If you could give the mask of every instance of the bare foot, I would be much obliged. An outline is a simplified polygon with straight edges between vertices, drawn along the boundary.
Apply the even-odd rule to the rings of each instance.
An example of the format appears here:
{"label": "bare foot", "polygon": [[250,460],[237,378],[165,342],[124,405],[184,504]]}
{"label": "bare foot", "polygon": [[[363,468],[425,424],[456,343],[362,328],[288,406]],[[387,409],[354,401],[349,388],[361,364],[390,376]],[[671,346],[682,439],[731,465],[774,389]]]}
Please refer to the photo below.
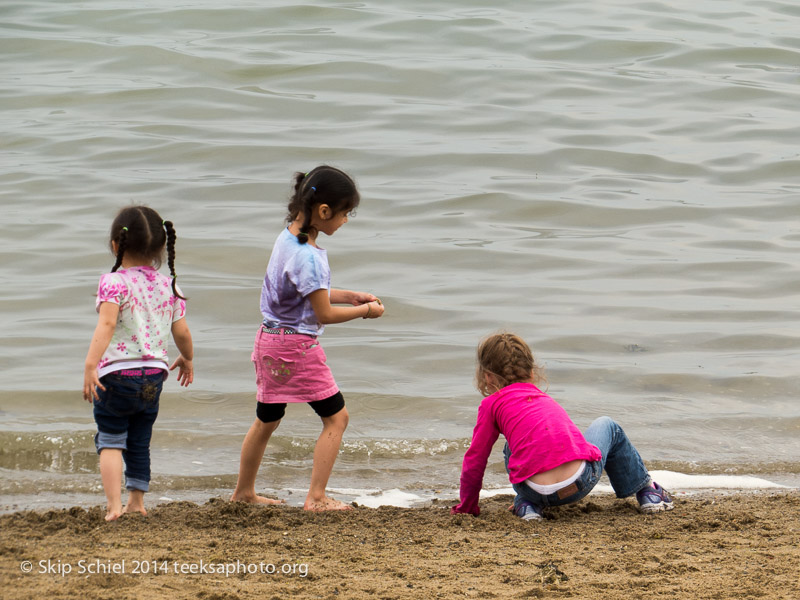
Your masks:
{"label": "bare foot", "polygon": [[283,504],[284,500],[274,499],[254,494],[239,494],[235,493],[231,496],[230,501],[235,502],[244,502],[254,504],[261,504],[272,505]]}
{"label": "bare foot", "polygon": [[147,516],[147,512],[143,505],[139,505],[133,506],[129,503],[124,509],[123,513],[128,514],[136,512],[141,514],[146,517]]}
{"label": "bare foot", "polygon": [[318,512],[340,510],[352,510],[353,506],[326,496],[322,501],[315,501],[307,499],[304,505],[304,510]]}
{"label": "bare foot", "polygon": [[144,501],[145,493],[143,490],[131,489],[129,494],[126,506],[125,507],[123,513],[127,514],[138,513],[146,517],[147,513],[144,506]]}
{"label": "bare foot", "polygon": [[107,511],[105,517],[105,521],[109,522],[117,520],[123,513],[121,503],[115,506],[107,505]]}

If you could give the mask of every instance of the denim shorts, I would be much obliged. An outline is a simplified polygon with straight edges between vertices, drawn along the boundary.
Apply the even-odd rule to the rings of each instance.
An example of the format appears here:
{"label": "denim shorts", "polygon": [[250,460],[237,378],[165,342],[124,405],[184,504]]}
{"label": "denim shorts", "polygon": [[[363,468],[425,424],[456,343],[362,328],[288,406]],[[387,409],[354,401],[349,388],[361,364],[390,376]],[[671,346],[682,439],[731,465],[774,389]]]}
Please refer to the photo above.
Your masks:
{"label": "denim shorts", "polygon": [[159,374],[131,376],[113,372],[106,375],[99,380],[107,390],[97,389],[98,399],[94,401],[94,416],[98,431],[95,437],[95,443],[98,454],[105,449],[122,449],[125,462],[126,488],[148,491],[150,478],[150,443],[153,425],[158,415],[159,401],[165,375],[162,370]]}

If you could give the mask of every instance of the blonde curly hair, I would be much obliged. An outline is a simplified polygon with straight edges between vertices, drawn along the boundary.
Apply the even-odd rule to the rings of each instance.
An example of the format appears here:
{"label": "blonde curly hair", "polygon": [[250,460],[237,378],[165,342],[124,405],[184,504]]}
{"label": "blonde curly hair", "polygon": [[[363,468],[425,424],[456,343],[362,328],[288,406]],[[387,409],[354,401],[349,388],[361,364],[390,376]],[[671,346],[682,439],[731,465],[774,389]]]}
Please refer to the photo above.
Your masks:
{"label": "blonde curly hair", "polygon": [[[485,397],[510,384],[524,382],[529,382],[537,385],[546,381],[543,370],[535,361],[531,351],[526,342],[518,336],[509,332],[502,332],[486,337],[479,345],[477,352],[476,387]],[[486,374],[493,376],[495,383],[491,384],[487,381]]]}

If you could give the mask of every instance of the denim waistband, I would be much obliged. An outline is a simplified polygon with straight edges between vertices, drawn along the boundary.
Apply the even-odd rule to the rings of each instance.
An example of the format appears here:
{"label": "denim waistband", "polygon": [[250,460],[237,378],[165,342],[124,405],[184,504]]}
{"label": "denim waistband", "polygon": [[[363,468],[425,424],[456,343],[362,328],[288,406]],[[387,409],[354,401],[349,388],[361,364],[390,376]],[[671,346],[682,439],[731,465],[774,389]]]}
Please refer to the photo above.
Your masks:
{"label": "denim waistband", "polygon": [[542,504],[548,506],[556,506],[577,501],[589,493],[594,487],[602,472],[602,463],[599,461],[591,461],[587,460],[583,471],[577,479],[567,486],[548,495],[543,495],[539,494],[529,487],[525,486],[530,493],[539,498]]}
{"label": "denim waistband", "polygon": [[580,465],[573,475],[560,483],[544,485],[538,484],[528,479],[523,482],[536,492],[542,495],[551,495],[568,486],[580,478],[587,467],[587,460],[582,460]]}

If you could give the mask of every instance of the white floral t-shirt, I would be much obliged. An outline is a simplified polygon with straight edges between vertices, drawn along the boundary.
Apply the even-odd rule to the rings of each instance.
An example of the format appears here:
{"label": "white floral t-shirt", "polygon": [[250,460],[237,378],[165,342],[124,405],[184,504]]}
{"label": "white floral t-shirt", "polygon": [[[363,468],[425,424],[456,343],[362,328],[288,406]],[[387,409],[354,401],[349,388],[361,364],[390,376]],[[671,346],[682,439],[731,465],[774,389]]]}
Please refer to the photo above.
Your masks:
{"label": "white floral t-shirt", "polygon": [[168,345],[172,323],[185,317],[186,301],[173,295],[171,279],[150,266],[137,266],[105,274],[100,279],[96,303],[98,313],[102,302],[109,302],[119,305],[120,311],[116,327],[110,343],[98,364],[98,376],[101,377],[111,372],[133,366],[168,368]]}

